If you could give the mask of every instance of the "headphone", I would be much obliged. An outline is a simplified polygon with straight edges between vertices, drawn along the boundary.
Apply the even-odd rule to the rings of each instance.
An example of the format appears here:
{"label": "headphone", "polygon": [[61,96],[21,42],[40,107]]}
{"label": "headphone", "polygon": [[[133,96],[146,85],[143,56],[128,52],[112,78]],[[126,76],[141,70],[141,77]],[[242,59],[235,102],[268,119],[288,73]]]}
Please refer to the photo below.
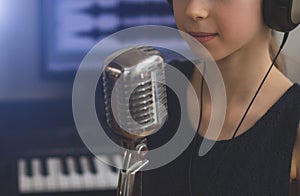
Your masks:
{"label": "headphone", "polygon": [[[263,0],[263,16],[265,24],[272,29],[283,32],[288,32],[294,29],[300,22],[300,0]],[[172,5],[172,0],[167,0],[168,3]]]}

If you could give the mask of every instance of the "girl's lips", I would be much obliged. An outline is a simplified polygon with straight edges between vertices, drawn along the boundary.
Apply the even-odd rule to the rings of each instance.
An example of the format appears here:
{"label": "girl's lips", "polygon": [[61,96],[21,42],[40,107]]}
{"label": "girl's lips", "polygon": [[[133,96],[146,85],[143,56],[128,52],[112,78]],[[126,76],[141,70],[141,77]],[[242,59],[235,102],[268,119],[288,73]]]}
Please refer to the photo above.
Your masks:
{"label": "girl's lips", "polygon": [[215,38],[218,34],[216,33],[208,33],[201,32],[197,33],[188,33],[196,39],[201,43],[205,43]]}

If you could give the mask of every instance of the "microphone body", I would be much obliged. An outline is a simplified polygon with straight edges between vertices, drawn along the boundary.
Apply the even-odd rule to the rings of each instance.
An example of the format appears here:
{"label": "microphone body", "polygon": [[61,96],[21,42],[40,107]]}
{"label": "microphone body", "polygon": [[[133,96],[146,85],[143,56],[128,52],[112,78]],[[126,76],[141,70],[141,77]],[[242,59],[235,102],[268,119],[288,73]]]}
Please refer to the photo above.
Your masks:
{"label": "microphone body", "polygon": [[159,51],[149,46],[136,46],[117,51],[109,56],[104,63],[103,80],[104,100],[105,104],[106,120],[108,126],[111,132],[117,137],[119,145],[129,150],[134,150],[138,152],[136,153],[125,151],[123,158],[123,167],[120,172],[118,190],[118,196],[135,196],[142,195],[142,174],[140,170],[149,162],[145,157],[145,151],[147,150],[146,137],[158,131],[163,125],[167,118],[167,101],[165,79],[164,61]]}

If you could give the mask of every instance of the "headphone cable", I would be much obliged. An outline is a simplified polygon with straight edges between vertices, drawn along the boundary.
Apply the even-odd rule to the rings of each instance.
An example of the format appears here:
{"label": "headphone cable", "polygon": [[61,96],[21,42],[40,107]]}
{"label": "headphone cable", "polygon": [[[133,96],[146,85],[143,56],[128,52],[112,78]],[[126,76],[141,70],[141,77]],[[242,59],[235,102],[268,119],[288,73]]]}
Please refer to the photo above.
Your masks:
{"label": "headphone cable", "polygon": [[[286,42],[288,38],[289,34],[289,32],[285,32],[283,37],[282,42],[272,62],[272,63],[255,93],[246,110],[235,131],[226,148],[224,153],[220,160],[219,164],[215,168],[214,172],[217,172],[219,167],[220,167],[221,163],[225,157],[225,156],[228,152],[229,147],[232,142],[231,142],[235,137],[249,110],[257,96],[261,88],[270,72],[276,61]],[[196,143],[195,137],[193,141],[192,148],[190,155],[188,173],[188,178],[189,190],[190,196],[194,195],[193,194],[191,174],[192,172],[192,163],[194,159],[194,154],[197,142]],[[198,124],[196,132],[196,137],[198,133],[202,119],[202,112],[203,100],[202,102],[203,96],[203,89],[204,77],[205,69],[206,67],[204,65],[203,77],[202,75],[200,94],[201,99],[200,102],[200,114],[198,122]],[[212,175],[210,175],[210,179],[212,179]]]}
{"label": "headphone cable", "polygon": [[[203,94],[204,78],[206,70],[206,64],[204,60],[204,64],[203,71],[201,80],[200,95],[200,106],[199,104],[200,109],[200,113],[197,127],[196,131],[195,136],[197,136],[198,132],[199,128],[200,129],[202,118],[203,99]],[[192,196],[192,178],[191,180],[192,167],[193,157],[196,146],[196,138],[198,137],[193,137],[195,138],[192,141],[192,149],[190,153],[190,159],[188,167],[188,180],[189,190],[190,196]]]}

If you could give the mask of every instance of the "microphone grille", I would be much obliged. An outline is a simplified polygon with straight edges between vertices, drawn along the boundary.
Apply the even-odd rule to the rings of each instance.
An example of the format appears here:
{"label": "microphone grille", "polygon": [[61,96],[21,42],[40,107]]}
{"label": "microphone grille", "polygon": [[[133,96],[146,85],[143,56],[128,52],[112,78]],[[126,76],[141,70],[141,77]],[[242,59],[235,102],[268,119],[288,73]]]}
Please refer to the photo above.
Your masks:
{"label": "microphone grille", "polygon": [[[104,65],[103,79],[104,95],[106,115],[106,121],[110,129],[119,135],[129,138],[139,138],[147,136],[158,131],[167,119],[167,101],[165,81],[165,65],[162,56],[159,51],[152,47],[148,46],[137,46],[116,52],[108,57]],[[112,104],[117,108],[113,115],[112,111]],[[115,92],[116,97],[112,97],[113,88]],[[124,100],[129,97],[129,102]],[[114,84],[118,81],[118,85]]]}

